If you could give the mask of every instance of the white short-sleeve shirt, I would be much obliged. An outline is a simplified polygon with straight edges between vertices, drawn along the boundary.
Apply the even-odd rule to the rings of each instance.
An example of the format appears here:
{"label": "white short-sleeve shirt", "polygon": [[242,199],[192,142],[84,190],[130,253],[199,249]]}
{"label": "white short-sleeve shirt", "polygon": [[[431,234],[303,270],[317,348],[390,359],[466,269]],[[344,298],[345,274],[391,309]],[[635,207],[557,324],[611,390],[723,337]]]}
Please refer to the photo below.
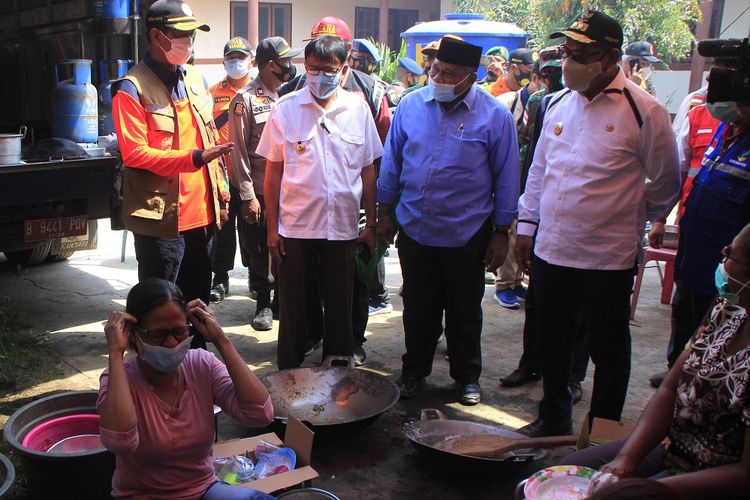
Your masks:
{"label": "white short-sleeve shirt", "polygon": [[320,106],[306,87],[281,98],[271,112],[255,152],[271,162],[284,162],[279,201],[279,234],[284,237],[306,239],[351,240],[358,237],[357,223],[362,192],[361,170],[382,155],[383,149],[368,105],[361,97],[339,88],[336,97],[326,110]]}

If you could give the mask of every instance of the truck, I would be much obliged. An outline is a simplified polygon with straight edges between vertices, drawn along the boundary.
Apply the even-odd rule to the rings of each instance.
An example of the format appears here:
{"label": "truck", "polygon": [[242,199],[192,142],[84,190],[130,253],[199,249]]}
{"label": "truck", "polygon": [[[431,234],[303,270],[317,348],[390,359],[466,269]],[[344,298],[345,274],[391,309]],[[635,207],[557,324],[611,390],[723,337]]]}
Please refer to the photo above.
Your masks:
{"label": "truck", "polygon": [[[138,60],[143,44],[141,22],[144,6],[139,1],[115,0],[0,0],[0,54],[2,109],[0,116],[0,132],[14,132],[24,125],[29,131],[24,142],[24,152],[36,142],[53,136],[52,92],[55,85],[55,65],[74,58],[92,60],[92,83],[105,83],[109,76],[99,71],[97,62],[108,60]],[[31,265],[46,261],[66,260],[77,250],[96,248],[97,220],[113,218],[113,227],[117,227],[119,198],[116,187],[119,165],[116,156],[106,156],[75,159],[48,158],[31,162],[22,156],[19,162],[0,165],[0,250],[11,262],[21,265]],[[124,4],[126,14],[112,18],[112,7],[122,10]]]}

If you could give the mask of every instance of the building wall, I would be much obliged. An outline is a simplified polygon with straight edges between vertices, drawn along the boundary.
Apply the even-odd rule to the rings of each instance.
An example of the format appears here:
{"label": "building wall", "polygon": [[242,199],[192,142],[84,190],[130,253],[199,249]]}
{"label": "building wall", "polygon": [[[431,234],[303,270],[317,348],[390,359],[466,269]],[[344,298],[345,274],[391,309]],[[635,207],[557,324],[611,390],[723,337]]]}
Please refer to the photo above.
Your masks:
{"label": "building wall", "polygon": [[746,10],[748,6],[748,0],[725,0],[725,6],[722,20],[721,29],[722,33],[720,38],[747,38],[750,31],[750,10]]}
{"label": "building wall", "polygon": [[[224,77],[224,72],[221,64],[206,64],[199,61],[207,59],[220,59],[223,55],[223,46],[230,37],[230,0],[188,0],[198,21],[207,23],[212,29],[207,33],[199,32],[195,44],[196,59],[208,82],[212,84]],[[380,0],[263,0],[271,3],[283,3],[292,4],[292,39],[288,41],[295,47],[303,47],[305,38],[309,38],[311,28],[320,18],[330,15],[343,19],[354,33],[355,26],[355,7],[370,7],[379,8]],[[419,9],[419,21],[437,20],[440,16],[440,0],[389,0],[390,8]]]}

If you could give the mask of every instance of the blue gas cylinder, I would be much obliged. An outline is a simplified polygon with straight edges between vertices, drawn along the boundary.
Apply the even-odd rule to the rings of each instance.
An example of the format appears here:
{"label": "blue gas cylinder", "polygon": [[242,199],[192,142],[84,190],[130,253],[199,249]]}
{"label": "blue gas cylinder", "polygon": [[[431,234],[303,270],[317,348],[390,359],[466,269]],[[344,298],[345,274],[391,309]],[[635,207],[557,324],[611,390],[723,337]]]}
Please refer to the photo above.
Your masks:
{"label": "blue gas cylinder", "polygon": [[[91,60],[74,59],[60,62],[55,65],[54,77],[56,85],[52,91],[52,130],[53,136],[69,139],[79,143],[97,143],[98,137],[98,105],[97,90],[91,83]],[[60,67],[72,66],[73,78],[66,80],[60,81],[59,73]]]}
{"label": "blue gas cylinder", "polygon": [[133,63],[133,60],[104,60],[99,62],[99,72],[101,84],[97,87],[99,100],[98,117],[99,136],[109,135],[115,131],[112,116],[112,102],[111,85],[113,80],[110,80],[110,68],[115,67],[116,71],[114,79],[118,79],[124,76]]}
{"label": "blue gas cylinder", "polygon": [[[493,46],[505,46],[509,51],[524,46],[530,34],[513,24],[486,20],[486,16],[482,14],[468,13],[454,13],[446,15],[444,20],[419,23],[403,32],[401,36],[405,41],[407,50],[406,55],[415,60],[421,65],[422,61],[421,49],[430,42],[438,39],[447,34],[453,34],[468,42],[482,47],[484,53]],[[482,78],[486,73],[484,68],[480,66],[478,73],[478,78]]]}
{"label": "blue gas cylinder", "polygon": [[131,6],[131,0],[94,0],[94,14],[96,17],[111,18],[125,18],[129,17]]}

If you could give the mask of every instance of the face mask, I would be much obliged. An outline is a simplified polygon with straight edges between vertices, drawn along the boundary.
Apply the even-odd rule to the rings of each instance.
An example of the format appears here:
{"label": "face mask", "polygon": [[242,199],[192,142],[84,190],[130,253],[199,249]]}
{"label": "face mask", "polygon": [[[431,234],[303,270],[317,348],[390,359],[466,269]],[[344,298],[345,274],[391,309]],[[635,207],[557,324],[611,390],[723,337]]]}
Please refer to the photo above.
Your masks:
{"label": "face mask", "polygon": [[531,73],[524,72],[519,69],[519,73],[517,77],[514,73],[514,77],[516,80],[522,87],[528,84],[530,80],[531,74]]}
{"label": "face mask", "polygon": [[[727,300],[730,304],[735,305],[739,302],[739,295],[744,289],[750,285],[750,281],[743,284],[728,275],[723,262],[717,266],[715,273],[715,285],[719,295]],[[730,279],[741,285],[741,287],[736,293],[732,293],[729,289],[729,281]]]}
{"label": "face mask", "polygon": [[244,78],[249,72],[249,61],[245,59],[231,59],[224,61],[224,66],[228,76],[232,79],[238,80]]}
{"label": "face mask", "polygon": [[332,96],[339,85],[340,81],[339,73],[334,76],[327,76],[322,72],[317,75],[313,75],[307,74],[306,79],[306,84],[309,88],[311,93],[317,98],[323,100],[327,99]]}
{"label": "face mask", "polygon": [[163,49],[165,60],[169,63],[175,65],[183,65],[189,60],[192,53],[193,44],[192,37],[186,37],[170,39],[159,30],[159,34],[169,45],[169,49]]}
{"label": "face mask", "polygon": [[708,103],[706,105],[711,116],[720,121],[727,123],[732,123],[738,120],[741,116],[741,112],[736,102],[732,101]]}
{"label": "face mask", "polygon": [[143,361],[156,370],[163,373],[168,373],[177,369],[184,359],[190,347],[192,338],[190,336],[173,348],[151,345],[146,343],[141,340],[140,336],[136,336],[136,340],[139,351],[139,356]]}
{"label": "face mask", "polygon": [[433,95],[436,101],[444,103],[451,102],[456,99],[457,95],[454,90],[470,76],[468,74],[466,77],[456,84],[435,83],[430,77],[429,82],[429,87],[432,89]]}
{"label": "face mask", "polygon": [[296,66],[293,65],[287,66],[277,63],[275,64],[282,70],[278,72],[272,72],[272,75],[280,81],[285,82],[291,81],[296,75],[297,71]]}
{"label": "face mask", "polygon": [[582,64],[577,62],[572,58],[568,58],[563,61],[563,76],[568,88],[579,92],[583,92],[589,89],[591,83],[595,77],[602,73],[603,69],[602,64],[599,60],[590,64]]}
{"label": "face mask", "polygon": [[648,79],[651,75],[651,67],[649,66],[644,66],[640,71],[640,75],[643,80],[644,80]]}

